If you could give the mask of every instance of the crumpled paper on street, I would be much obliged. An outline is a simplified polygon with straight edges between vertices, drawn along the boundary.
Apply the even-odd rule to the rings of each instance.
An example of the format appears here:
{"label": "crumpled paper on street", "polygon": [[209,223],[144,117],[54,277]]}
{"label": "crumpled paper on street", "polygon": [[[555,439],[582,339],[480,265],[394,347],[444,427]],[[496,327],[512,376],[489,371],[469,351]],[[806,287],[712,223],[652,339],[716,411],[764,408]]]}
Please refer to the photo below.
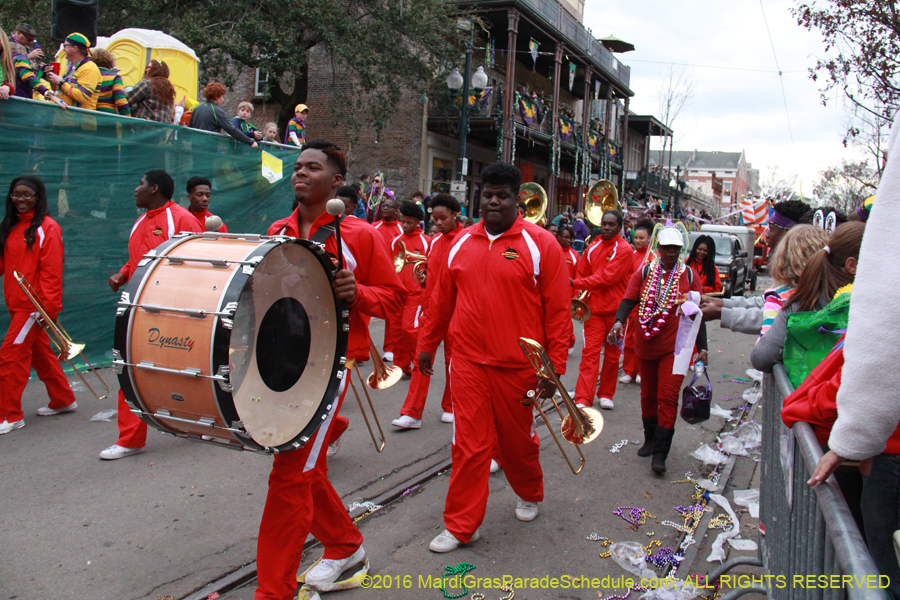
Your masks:
{"label": "crumpled paper on street", "polygon": [[705,464],[712,465],[717,465],[725,463],[728,459],[726,455],[712,448],[707,444],[704,443],[703,445],[689,455],[701,461]]}
{"label": "crumpled paper on street", "polygon": [[615,542],[609,549],[611,558],[620,566],[627,571],[641,578],[657,578],[655,572],[648,568],[646,563],[647,557],[646,550],[639,543],[631,541]]}
{"label": "crumpled paper on street", "polygon": [[729,421],[733,420],[732,411],[725,409],[721,407],[717,404],[714,404],[710,410],[710,415],[724,418]]}
{"label": "crumpled paper on street", "polygon": [[757,543],[751,540],[741,539],[729,539],[728,541],[731,546],[736,550],[743,551],[754,551],[759,549]]}
{"label": "crumpled paper on street", "polygon": [[724,496],[717,494],[710,494],[709,498],[723,509],[732,518],[732,525],[731,529],[724,531],[718,535],[712,546],[712,550],[707,558],[707,562],[712,562],[716,561],[723,562],[726,556],[724,545],[727,540],[740,536],[739,521],[729,502]]}
{"label": "crumpled paper on street", "polygon": [[91,417],[90,421],[101,421],[108,422],[117,416],[117,409],[106,409],[97,413]]}
{"label": "crumpled paper on street", "polygon": [[737,505],[747,508],[751,517],[755,519],[759,519],[759,505],[760,493],[758,489],[749,489],[745,490],[735,490],[733,494],[734,502]]}

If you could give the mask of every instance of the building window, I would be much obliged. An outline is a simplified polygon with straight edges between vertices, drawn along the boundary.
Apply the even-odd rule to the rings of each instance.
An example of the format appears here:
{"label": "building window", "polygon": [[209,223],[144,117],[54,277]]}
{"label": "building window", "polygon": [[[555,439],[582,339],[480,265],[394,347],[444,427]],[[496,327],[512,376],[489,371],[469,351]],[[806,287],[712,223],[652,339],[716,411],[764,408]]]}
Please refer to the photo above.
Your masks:
{"label": "building window", "polygon": [[268,92],[268,79],[269,77],[267,72],[263,72],[260,68],[256,68],[254,94],[257,97],[265,96]]}

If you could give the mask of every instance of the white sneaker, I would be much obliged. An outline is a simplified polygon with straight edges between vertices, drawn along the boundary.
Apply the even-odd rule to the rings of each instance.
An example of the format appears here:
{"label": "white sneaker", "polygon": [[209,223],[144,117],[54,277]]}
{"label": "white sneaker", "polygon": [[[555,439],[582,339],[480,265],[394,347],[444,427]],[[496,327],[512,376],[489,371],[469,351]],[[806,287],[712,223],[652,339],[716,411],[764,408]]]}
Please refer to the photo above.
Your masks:
{"label": "white sneaker", "polygon": [[114,460],[137,454],[145,452],[143,447],[133,449],[124,447],[114,444],[100,453],[99,455],[101,459],[108,460]]}
{"label": "white sneaker", "polygon": [[23,428],[25,426],[24,419],[22,419],[11,423],[5,420],[0,424],[0,435],[9,433],[14,430]]}
{"label": "white sneaker", "polygon": [[440,420],[442,423],[446,423],[450,424],[454,423],[454,414],[449,412],[443,412]]}
{"label": "white sneaker", "polygon": [[325,584],[330,584],[336,582],[341,575],[347,568],[363,561],[365,557],[365,550],[361,545],[351,556],[344,559],[323,559],[316,564],[305,576],[305,584],[313,587]]}
{"label": "white sneaker", "polygon": [[490,473],[492,474],[500,470],[501,467],[499,463],[494,459],[491,460],[490,469]]}
{"label": "white sneaker", "polygon": [[578,402],[580,403],[575,403],[575,406],[579,408],[592,408],[592,405],[586,404],[587,403],[582,403]]}
{"label": "white sneaker", "polygon": [[637,374],[635,380],[636,384],[640,385],[641,381],[641,377],[640,374]]}
{"label": "white sneaker", "polygon": [[340,447],[340,438],[333,443],[329,445],[326,454],[327,458],[331,458],[336,455],[339,451]]}
{"label": "white sneaker", "polygon": [[517,504],[515,513],[518,520],[525,522],[533,521],[538,515],[539,510],[538,503],[525,501],[520,498]]}
{"label": "white sneaker", "polygon": [[399,428],[404,429],[417,429],[421,428],[421,419],[415,419],[407,415],[401,415],[399,418],[392,421],[392,425]]}
{"label": "white sneaker", "polygon": [[609,398],[599,398],[599,404],[601,409],[612,410],[614,406],[613,400]]}
{"label": "white sneaker", "polygon": [[74,411],[77,407],[77,402],[74,401],[70,404],[62,408],[58,409],[52,409],[48,406],[37,408],[37,415],[42,416],[51,416],[68,412]]}
{"label": "white sneaker", "polygon": [[[447,530],[445,530],[433,539],[429,545],[429,550],[438,553],[445,553],[457,549],[462,543],[451,533]],[[480,539],[480,529],[477,529],[469,540],[468,545]]]}
{"label": "white sneaker", "polygon": [[394,358],[393,352],[385,352],[382,358],[385,362],[393,362]]}
{"label": "white sneaker", "polygon": [[623,376],[619,378],[619,382],[624,384],[628,384],[632,382],[633,378],[629,375],[628,374],[624,374]]}

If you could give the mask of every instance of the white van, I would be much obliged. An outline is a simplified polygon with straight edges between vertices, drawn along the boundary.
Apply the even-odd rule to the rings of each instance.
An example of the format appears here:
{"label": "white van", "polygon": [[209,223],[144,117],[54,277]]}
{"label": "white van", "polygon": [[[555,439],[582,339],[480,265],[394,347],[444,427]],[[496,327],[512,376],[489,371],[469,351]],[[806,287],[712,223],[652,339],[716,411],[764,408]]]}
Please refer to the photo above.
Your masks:
{"label": "white van", "polygon": [[753,254],[756,236],[756,232],[753,228],[742,226],[732,226],[712,224],[703,224],[700,229],[701,232],[720,233],[724,233],[733,235],[737,237],[741,243],[741,247],[746,254],[744,258],[746,262],[747,276],[751,291],[756,290],[757,274],[753,267]]}

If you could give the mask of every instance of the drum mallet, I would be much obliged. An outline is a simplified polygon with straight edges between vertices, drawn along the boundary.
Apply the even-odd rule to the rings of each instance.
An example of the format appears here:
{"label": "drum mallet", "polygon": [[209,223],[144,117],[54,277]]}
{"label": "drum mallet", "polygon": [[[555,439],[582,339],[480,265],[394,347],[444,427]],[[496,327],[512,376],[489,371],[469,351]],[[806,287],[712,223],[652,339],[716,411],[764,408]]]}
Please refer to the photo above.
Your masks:
{"label": "drum mallet", "polygon": [[339,199],[332,199],[327,202],[326,207],[328,214],[334,217],[335,235],[338,257],[338,270],[344,270],[344,264],[340,231],[340,217],[343,213],[346,207],[343,201]]}

